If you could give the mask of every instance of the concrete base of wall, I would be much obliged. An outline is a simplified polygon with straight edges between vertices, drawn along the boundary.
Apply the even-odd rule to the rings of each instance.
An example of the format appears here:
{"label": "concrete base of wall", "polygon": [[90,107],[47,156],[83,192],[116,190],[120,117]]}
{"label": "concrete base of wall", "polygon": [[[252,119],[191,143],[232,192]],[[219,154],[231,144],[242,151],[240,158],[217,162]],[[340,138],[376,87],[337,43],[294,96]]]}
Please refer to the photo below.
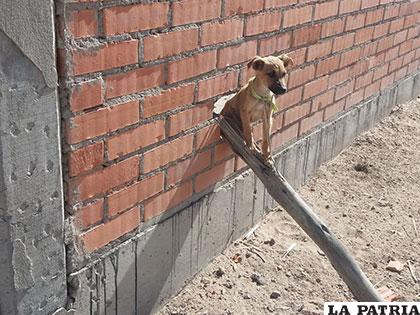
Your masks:
{"label": "concrete base of wall", "polygon": [[[216,189],[190,206],[176,213],[169,218],[119,246],[95,263],[69,276],[69,293],[73,300],[72,306],[76,309],[78,314],[149,314],[156,310],[171,296],[179,291],[189,279],[204,267],[225,248],[263,218],[267,211],[277,206],[253,173],[249,169],[230,182]],[[276,166],[294,188],[298,188],[313,174],[321,164],[331,159],[350,144],[357,135],[369,129],[389,114],[393,106],[416,97],[420,94],[420,72],[373,97],[368,101],[351,108],[345,113],[304,136],[277,154],[275,158]]]}

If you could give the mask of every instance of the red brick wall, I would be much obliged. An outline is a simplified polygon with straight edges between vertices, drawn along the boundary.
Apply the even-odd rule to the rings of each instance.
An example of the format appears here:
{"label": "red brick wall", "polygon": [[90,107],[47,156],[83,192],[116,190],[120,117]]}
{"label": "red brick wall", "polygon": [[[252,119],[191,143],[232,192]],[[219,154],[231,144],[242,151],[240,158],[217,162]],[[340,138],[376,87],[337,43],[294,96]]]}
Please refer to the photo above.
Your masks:
{"label": "red brick wall", "polygon": [[[234,156],[229,147],[219,139],[219,129],[211,122],[213,102],[221,96],[237,90],[252,74],[245,66],[253,56],[289,52],[296,64],[289,77],[289,93],[278,98],[280,111],[275,115],[272,139],[275,149],[328,119],[418,70],[420,57],[420,1],[358,0],[309,1],[303,0],[186,0],[126,4],[127,1],[62,0],[58,37],[63,126],[65,130],[64,151],[67,212],[74,217],[80,238],[88,251],[94,251],[197,194],[243,167],[244,163]],[[261,135],[261,128],[257,125],[256,132]]]}

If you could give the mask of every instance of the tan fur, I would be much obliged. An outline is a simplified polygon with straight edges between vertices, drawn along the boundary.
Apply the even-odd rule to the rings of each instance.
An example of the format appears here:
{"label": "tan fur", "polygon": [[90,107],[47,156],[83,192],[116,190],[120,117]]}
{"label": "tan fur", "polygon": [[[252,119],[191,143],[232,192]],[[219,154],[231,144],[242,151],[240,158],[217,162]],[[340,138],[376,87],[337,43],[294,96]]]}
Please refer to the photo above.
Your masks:
{"label": "tan fur", "polygon": [[227,101],[221,113],[224,116],[234,119],[242,129],[247,146],[253,151],[260,152],[253,138],[251,124],[256,121],[262,119],[263,125],[262,153],[265,160],[271,159],[271,149],[270,136],[272,124],[272,119],[273,109],[264,102],[256,99],[251,93],[251,89],[250,84],[253,84],[255,91],[262,96],[270,96],[270,89],[281,89],[280,94],[286,93],[286,86],[285,77],[287,73],[287,68],[293,64],[292,59],[286,55],[279,56],[271,56],[263,58],[258,56],[255,57],[248,63],[248,67],[252,67],[255,71],[255,77],[251,78],[240,90],[234,97]]}

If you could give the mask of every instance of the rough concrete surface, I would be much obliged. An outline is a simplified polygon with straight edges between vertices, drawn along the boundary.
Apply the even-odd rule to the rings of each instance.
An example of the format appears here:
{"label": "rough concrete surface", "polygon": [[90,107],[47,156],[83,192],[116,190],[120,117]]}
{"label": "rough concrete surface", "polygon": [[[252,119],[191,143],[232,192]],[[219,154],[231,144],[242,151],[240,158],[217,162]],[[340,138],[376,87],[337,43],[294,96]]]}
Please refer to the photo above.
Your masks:
{"label": "rough concrete surface", "polygon": [[50,314],[66,304],[66,274],[63,235],[63,212],[60,147],[58,128],[59,119],[56,90],[55,47],[52,1],[22,1],[18,2],[0,1],[0,254],[0,314]]}
{"label": "rough concrete surface", "polygon": [[[205,266],[229,244],[261,220],[266,212],[277,206],[253,173],[246,171],[230,182],[217,188],[211,193],[203,197],[191,206],[175,213],[164,221],[117,247],[100,259],[85,268],[70,275],[72,306],[83,314],[109,313],[126,314],[149,314],[154,312],[171,296],[180,290],[187,281]],[[391,108],[395,105],[397,92],[406,88],[397,84],[391,89],[383,91],[370,100],[351,109],[347,112],[306,135],[276,155],[276,165],[294,187],[298,187],[314,173],[319,166],[336,155],[353,141],[356,136],[389,114]],[[412,97],[420,92],[413,90]],[[414,81],[414,76],[408,80]]]}

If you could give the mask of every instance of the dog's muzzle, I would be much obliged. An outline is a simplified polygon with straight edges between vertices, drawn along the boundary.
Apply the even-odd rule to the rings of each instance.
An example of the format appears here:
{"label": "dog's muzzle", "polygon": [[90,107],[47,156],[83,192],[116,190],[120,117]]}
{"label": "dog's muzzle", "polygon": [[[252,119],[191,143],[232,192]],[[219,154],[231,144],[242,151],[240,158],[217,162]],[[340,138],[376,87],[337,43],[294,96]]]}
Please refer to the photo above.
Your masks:
{"label": "dog's muzzle", "polygon": [[273,85],[268,88],[276,95],[281,95],[286,93],[287,92],[287,88],[284,87],[280,85]]}

